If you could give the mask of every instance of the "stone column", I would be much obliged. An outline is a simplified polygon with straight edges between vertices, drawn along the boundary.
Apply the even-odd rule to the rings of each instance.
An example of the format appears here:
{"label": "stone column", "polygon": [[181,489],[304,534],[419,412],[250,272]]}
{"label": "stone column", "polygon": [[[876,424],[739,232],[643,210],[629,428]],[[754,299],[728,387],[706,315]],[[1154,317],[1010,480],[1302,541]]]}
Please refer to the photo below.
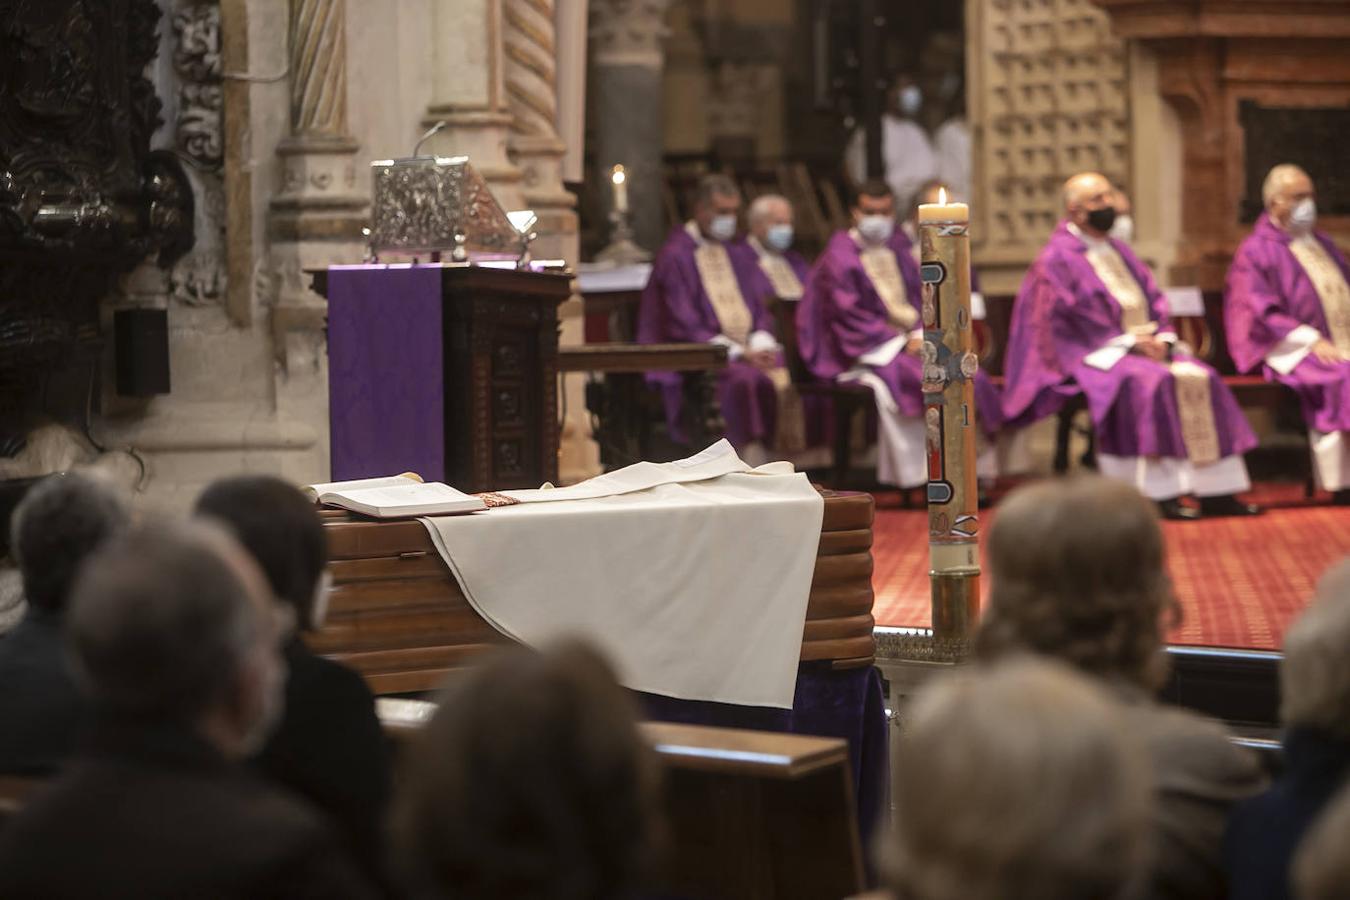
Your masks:
{"label": "stone column", "polygon": [[[508,143],[509,157],[520,170],[524,204],[539,216],[539,238],[533,245],[534,258],[560,258],[575,265],[579,253],[576,199],[563,185],[562,162],[567,148],[559,136],[556,85],[557,58],[554,0],[506,0],[504,10],[505,89],[511,121]],[[559,406],[566,409],[560,441],[559,477],[565,483],[572,483],[600,473],[598,446],[594,442],[585,405],[583,375],[560,376],[559,389],[565,399]],[[583,307],[578,294],[560,308],[562,345],[584,342]]]}
{"label": "stone column", "polygon": [[635,240],[643,247],[654,252],[665,238],[665,221],[661,197],[661,167],[664,144],[662,107],[665,23],[664,18],[670,0],[591,0],[590,25],[592,113],[595,124],[595,158],[601,169],[588,175],[595,178],[618,162],[624,164],[629,174],[629,191]]}
{"label": "stone column", "polygon": [[446,155],[467,155],[476,169],[485,177],[500,204],[507,210],[525,207],[521,171],[508,157],[508,142],[514,118],[508,103],[504,79],[503,0],[433,0],[432,23],[436,53],[433,76],[433,95],[422,124],[428,128],[443,120],[448,126],[430,140],[423,151]]}
{"label": "stone column", "polygon": [[357,144],[347,131],[346,80],[345,0],[291,0],[289,9],[290,135],[276,148],[283,165],[283,186],[272,202],[271,238],[277,243],[341,242],[359,246],[366,219],[367,199],[354,193]]}

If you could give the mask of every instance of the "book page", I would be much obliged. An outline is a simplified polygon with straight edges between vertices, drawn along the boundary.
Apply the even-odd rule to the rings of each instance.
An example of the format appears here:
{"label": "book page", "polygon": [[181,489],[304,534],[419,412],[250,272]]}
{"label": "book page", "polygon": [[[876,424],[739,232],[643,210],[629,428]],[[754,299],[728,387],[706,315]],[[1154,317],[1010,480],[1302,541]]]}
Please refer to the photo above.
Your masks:
{"label": "book page", "polygon": [[338,505],[346,503],[359,504],[374,509],[415,509],[419,507],[458,507],[464,509],[476,509],[484,507],[481,499],[465,494],[440,482],[425,483],[411,482],[403,478],[402,483],[382,486],[370,486],[354,490],[330,491],[320,496],[321,501]]}
{"label": "book page", "polygon": [[324,494],[335,493],[346,493],[356,490],[385,487],[400,487],[411,483],[418,484],[422,483],[422,478],[415,473],[406,472],[399,475],[330,483],[322,483],[305,486],[303,490],[311,500],[316,500]]}

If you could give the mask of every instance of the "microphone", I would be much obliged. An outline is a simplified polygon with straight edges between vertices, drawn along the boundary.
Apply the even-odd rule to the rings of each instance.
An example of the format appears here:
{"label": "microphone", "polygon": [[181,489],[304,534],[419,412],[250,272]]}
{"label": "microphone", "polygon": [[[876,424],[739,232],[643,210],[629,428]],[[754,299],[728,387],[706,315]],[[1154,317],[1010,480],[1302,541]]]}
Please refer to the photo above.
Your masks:
{"label": "microphone", "polygon": [[422,146],[425,142],[445,128],[447,127],[447,122],[441,119],[421,136],[415,145],[412,156],[417,157]]}

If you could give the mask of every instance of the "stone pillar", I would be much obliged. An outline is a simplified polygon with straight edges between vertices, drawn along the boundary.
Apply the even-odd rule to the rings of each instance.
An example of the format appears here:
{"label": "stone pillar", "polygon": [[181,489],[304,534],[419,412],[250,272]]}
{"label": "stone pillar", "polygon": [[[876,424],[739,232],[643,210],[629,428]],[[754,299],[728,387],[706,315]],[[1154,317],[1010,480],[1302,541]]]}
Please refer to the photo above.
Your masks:
{"label": "stone pillar", "polygon": [[[281,172],[281,190],[271,199],[268,234],[271,281],[261,284],[265,299],[272,303],[270,324],[273,354],[279,366],[275,391],[276,415],[280,421],[311,422],[322,430],[327,420],[326,302],[311,290],[305,270],[362,261],[366,243],[361,231],[368,223],[368,199],[355,191],[358,144],[350,135],[347,120],[347,57],[345,0],[290,0],[288,13],[289,133],[277,146]],[[327,472],[327,440],[320,440],[315,449],[320,472]]]}
{"label": "stone pillar", "polygon": [[[505,91],[512,120],[507,144],[510,158],[519,169],[524,204],[539,216],[539,237],[532,246],[534,258],[561,258],[574,265],[578,260],[579,248],[576,199],[563,185],[562,164],[566,148],[559,135],[556,87],[555,0],[506,0],[504,10]],[[559,478],[563,483],[572,483],[600,473],[598,447],[591,436],[582,375],[561,376],[558,382],[564,399],[559,408],[567,409],[560,440]],[[560,308],[562,345],[584,342],[583,307],[577,294]]]}
{"label": "stone pillar", "polygon": [[428,128],[443,120],[448,126],[431,140],[423,151],[446,155],[467,155],[476,169],[485,177],[500,204],[507,210],[525,207],[521,171],[508,157],[508,142],[514,118],[507,100],[504,77],[503,0],[433,0],[432,23],[436,53],[433,76],[433,95],[422,124]]}
{"label": "stone pillar", "polygon": [[664,145],[662,105],[664,52],[662,42],[666,32],[664,21],[669,0],[591,0],[590,29],[592,100],[591,108],[595,129],[595,158],[601,171],[587,174],[595,178],[618,162],[625,166],[629,174],[629,191],[635,240],[643,247],[654,252],[664,240],[666,228],[661,193],[661,167]]}

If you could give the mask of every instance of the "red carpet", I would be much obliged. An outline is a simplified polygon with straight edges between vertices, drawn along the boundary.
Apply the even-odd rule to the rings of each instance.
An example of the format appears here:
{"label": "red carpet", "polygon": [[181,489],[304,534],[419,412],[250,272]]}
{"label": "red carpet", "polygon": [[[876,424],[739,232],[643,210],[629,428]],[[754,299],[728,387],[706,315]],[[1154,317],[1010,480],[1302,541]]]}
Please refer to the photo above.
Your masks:
{"label": "red carpet", "polygon": [[[1279,649],[1285,629],[1307,603],[1320,576],[1328,566],[1350,554],[1350,507],[1332,507],[1322,498],[1306,501],[1299,486],[1262,484],[1249,498],[1268,507],[1261,517],[1164,523],[1171,573],[1184,613],[1183,623],[1168,636],[1172,643],[1257,649]],[[930,626],[926,511],[902,509],[896,493],[880,493],[874,530],[874,616],[879,626]],[[992,522],[992,511],[984,511],[982,525]]]}

